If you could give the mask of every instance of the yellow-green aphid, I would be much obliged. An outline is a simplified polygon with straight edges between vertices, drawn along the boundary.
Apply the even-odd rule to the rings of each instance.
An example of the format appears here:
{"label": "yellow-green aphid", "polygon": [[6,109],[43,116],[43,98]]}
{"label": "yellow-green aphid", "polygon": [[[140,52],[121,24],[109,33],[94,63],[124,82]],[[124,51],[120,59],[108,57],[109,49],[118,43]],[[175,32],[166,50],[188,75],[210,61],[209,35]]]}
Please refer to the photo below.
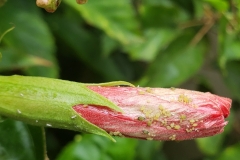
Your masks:
{"label": "yellow-green aphid", "polygon": [[150,135],[149,131],[145,130],[141,131],[144,133],[142,134]]}
{"label": "yellow-green aphid", "polygon": [[170,140],[175,140],[176,139],[176,135],[175,134],[169,137]]}
{"label": "yellow-green aphid", "polygon": [[181,94],[180,96],[179,94],[178,101],[183,103],[188,104],[192,101],[189,97],[183,94]]}
{"label": "yellow-green aphid", "polygon": [[144,121],[145,119],[145,117],[139,116],[138,119],[140,121]]}
{"label": "yellow-green aphid", "polygon": [[146,139],[151,141],[152,140],[154,139],[150,137],[146,138]]}

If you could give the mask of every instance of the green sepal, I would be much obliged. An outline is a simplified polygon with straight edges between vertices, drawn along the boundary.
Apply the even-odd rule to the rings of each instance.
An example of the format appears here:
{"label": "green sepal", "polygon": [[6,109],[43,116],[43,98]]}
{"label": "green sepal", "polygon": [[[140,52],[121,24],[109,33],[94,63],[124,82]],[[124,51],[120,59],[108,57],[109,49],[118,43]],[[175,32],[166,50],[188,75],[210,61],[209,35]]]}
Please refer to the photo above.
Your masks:
{"label": "green sepal", "polygon": [[[22,121],[33,125],[67,129],[71,130],[88,132],[104,136],[109,138],[114,141],[114,139],[105,131],[91,123],[82,118],[80,114],[75,111],[72,107],[78,104],[89,104],[101,106],[105,106],[117,111],[121,112],[121,109],[112,102],[107,99],[101,95],[85,87],[89,84],[85,84],[56,79],[46,78],[40,77],[18,76],[0,76],[0,115]],[[109,84],[114,84],[114,82]],[[121,83],[117,83],[118,85]]]}
{"label": "green sepal", "polygon": [[101,86],[103,87],[106,86],[104,87],[109,86],[127,86],[136,87],[134,85],[128,82],[124,81],[113,81],[113,82],[99,83],[95,84],[97,83],[84,83],[85,85],[90,86]]}

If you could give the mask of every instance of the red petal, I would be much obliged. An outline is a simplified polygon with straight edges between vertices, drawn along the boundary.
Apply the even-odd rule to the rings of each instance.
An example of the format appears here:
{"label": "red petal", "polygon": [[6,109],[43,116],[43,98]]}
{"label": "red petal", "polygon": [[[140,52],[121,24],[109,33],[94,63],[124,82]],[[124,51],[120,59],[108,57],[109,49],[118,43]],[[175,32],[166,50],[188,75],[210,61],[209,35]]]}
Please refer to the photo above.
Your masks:
{"label": "red petal", "polygon": [[180,89],[170,89],[158,88],[152,89],[148,88],[126,87],[103,87],[89,86],[90,89],[102,95],[112,101],[122,109],[124,113],[118,113],[107,108],[108,107],[95,106],[91,105],[87,106],[80,104],[72,107],[87,120],[110,133],[121,136],[152,139],[161,140],[182,140],[209,136],[223,132],[224,126],[228,123],[223,119],[228,116],[230,111],[231,103],[230,99],[217,96],[209,93],[205,93]]}

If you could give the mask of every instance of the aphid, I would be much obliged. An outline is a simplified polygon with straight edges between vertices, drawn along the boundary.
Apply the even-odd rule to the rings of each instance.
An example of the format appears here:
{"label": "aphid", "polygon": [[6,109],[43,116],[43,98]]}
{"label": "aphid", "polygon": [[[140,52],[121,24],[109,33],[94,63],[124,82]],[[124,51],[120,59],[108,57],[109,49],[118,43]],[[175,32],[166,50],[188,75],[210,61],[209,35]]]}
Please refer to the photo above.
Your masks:
{"label": "aphid", "polygon": [[21,113],[21,112],[18,108],[17,111],[20,115]]}
{"label": "aphid", "polygon": [[139,116],[137,119],[140,121],[144,121],[145,119],[145,117]]}
{"label": "aphid", "polygon": [[147,126],[149,126],[149,128],[152,124],[153,120],[151,119],[147,121]]}
{"label": "aphid", "polygon": [[189,121],[191,124],[195,122],[195,120],[194,119],[190,119]]}
{"label": "aphid", "polygon": [[181,122],[186,119],[186,115],[182,114],[180,116],[180,122]]}
{"label": "aphid", "polygon": [[171,122],[170,127],[173,128],[175,124],[173,122],[172,124]]}
{"label": "aphid", "polygon": [[177,130],[181,128],[179,125],[175,125],[174,128],[175,129]]}
{"label": "aphid", "polygon": [[192,101],[190,98],[183,94],[181,94],[180,96],[179,94],[178,101],[183,103],[188,104]]}
{"label": "aphid", "polygon": [[74,115],[70,118],[73,119],[74,119],[78,116],[76,115]]}
{"label": "aphid", "polygon": [[196,127],[198,124],[197,123],[193,123],[192,126]]}
{"label": "aphid", "polygon": [[88,105],[86,104],[84,104],[83,107],[88,107]]}
{"label": "aphid", "polygon": [[116,132],[109,132],[110,135],[115,136],[123,137],[122,133],[118,131],[114,131]]}
{"label": "aphid", "polygon": [[141,91],[138,91],[139,96],[140,95],[144,95],[145,93],[146,92],[139,90]]}
{"label": "aphid", "polygon": [[152,140],[154,139],[150,137],[146,138],[146,139],[151,141]]}
{"label": "aphid", "polygon": [[51,127],[53,125],[49,124],[46,124],[46,126]]}
{"label": "aphid", "polygon": [[142,134],[146,134],[149,135],[149,132],[146,130],[141,131],[144,133]]}
{"label": "aphid", "polygon": [[146,92],[151,93],[152,91],[152,89],[148,87],[146,88]]}
{"label": "aphid", "polygon": [[169,126],[165,127],[170,130],[172,128]]}
{"label": "aphid", "polygon": [[175,134],[169,137],[170,140],[175,140],[176,139],[176,135]]}

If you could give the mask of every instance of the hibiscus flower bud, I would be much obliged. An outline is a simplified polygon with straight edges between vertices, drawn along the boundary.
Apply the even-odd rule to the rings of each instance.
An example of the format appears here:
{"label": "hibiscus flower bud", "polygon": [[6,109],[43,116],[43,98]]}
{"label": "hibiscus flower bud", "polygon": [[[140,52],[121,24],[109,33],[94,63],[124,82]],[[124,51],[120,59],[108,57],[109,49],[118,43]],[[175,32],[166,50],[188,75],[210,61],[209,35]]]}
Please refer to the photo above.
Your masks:
{"label": "hibiscus flower bud", "polygon": [[224,126],[228,123],[224,119],[229,115],[231,104],[231,99],[218,96],[210,93],[206,93],[182,89],[168,88],[170,89],[162,88],[152,88],[130,87],[110,87],[88,86],[89,89],[105,97],[117,105],[123,112],[117,112],[112,110],[107,107],[90,105],[78,104],[72,108],[88,121],[103,129],[112,135],[152,140],[185,140],[210,136],[223,132]]}

